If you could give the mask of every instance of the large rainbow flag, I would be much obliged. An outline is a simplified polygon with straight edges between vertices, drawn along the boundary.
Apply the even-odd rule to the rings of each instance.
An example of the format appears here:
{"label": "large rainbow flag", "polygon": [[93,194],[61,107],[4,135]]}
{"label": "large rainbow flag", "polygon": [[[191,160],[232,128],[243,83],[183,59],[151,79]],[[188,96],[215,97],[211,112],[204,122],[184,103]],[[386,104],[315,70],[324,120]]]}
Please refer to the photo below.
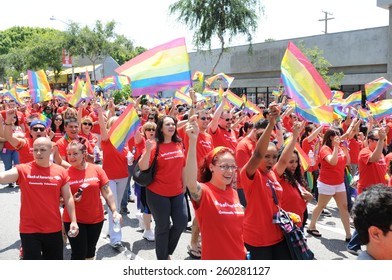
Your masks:
{"label": "large rainbow flag", "polygon": [[307,121],[319,124],[331,124],[333,121],[333,106],[324,105],[322,106],[305,109],[299,108],[301,107],[296,106],[295,109],[296,114]]}
{"label": "large rainbow flag", "polygon": [[362,100],[362,91],[358,91],[351,94],[345,99],[343,99],[343,107],[352,107],[361,104]]}
{"label": "large rainbow flag", "polygon": [[295,45],[291,41],[289,43],[281,63],[281,78],[288,96],[296,101],[298,107],[306,109],[312,107],[318,107],[329,103],[332,96],[331,90],[315,68]]}
{"label": "large rainbow flag", "polygon": [[131,79],[132,93],[133,96],[139,96],[145,94],[153,95],[160,91],[171,89],[176,89],[187,85],[191,85],[191,75],[188,55],[184,38],[179,38],[162,45],[158,46],[139,55],[119,67],[115,70],[118,74],[127,76]]}
{"label": "large rainbow flag", "polygon": [[51,90],[45,72],[42,70],[36,71],[28,70],[27,72],[29,89],[31,97],[32,104],[38,103],[44,101],[50,100],[51,92]]}
{"label": "large rainbow flag", "polygon": [[136,110],[133,105],[134,104],[129,104],[125,110],[115,122],[112,126],[109,131],[109,138],[111,142],[116,148],[120,153],[123,150],[128,141],[135,135],[137,129],[141,123]]}

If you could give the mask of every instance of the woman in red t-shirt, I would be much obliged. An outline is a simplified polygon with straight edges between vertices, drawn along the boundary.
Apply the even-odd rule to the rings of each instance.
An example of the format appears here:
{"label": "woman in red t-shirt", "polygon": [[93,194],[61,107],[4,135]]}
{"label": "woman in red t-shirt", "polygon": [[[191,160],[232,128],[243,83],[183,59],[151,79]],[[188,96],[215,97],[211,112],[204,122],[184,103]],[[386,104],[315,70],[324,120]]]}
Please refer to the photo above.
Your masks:
{"label": "woman in red t-shirt", "polygon": [[89,142],[94,149],[97,144],[98,144],[98,140],[97,136],[93,133],[92,134],[92,129],[94,125],[93,122],[92,118],[88,116],[82,117],[80,124],[81,128],[80,129],[80,134],[78,135],[85,137]]}
{"label": "woman in red t-shirt", "polygon": [[[75,237],[70,237],[69,240],[72,250],[71,257],[72,260],[91,260],[95,258],[96,247],[102,228],[104,221],[104,217],[103,208],[101,200],[102,195],[111,211],[114,218],[121,220],[121,215],[117,212],[114,197],[109,185],[109,180],[106,174],[100,166],[86,162],[86,146],[77,141],[71,141],[67,147],[67,157],[71,166],[68,170],[70,188],[74,198],[76,216],[79,228],[79,234]],[[70,228],[70,219],[66,208],[63,214],[64,228],[67,233]]]}
{"label": "woman in red t-shirt", "polygon": [[53,133],[53,137],[51,138],[52,142],[56,142],[63,137],[65,133],[64,124],[64,120],[62,114],[57,113],[53,115],[51,126],[51,130]]}
{"label": "woman in red t-shirt", "polygon": [[295,122],[293,128],[293,136],[290,142],[285,146],[284,150],[280,153],[277,164],[272,168],[279,182],[283,188],[283,194],[281,202],[282,208],[286,211],[294,213],[300,216],[301,220],[298,224],[298,226],[303,228],[308,216],[307,209],[307,202],[313,201],[313,196],[305,187],[306,185],[305,180],[302,174],[301,167],[299,163],[299,157],[298,152],[294,150],[294,148],[300,133],[303,128],[304,123]]}
{"label": "woman in red t-shirt", "polygon": [[279,205],[282,199],[283,188],[279,183],[272,169],[277,162],[278,152],[275,144],[270,143],[270,137],[279,116],[279,108],[275,105],[270,105],[269,122],[263,133],[257,142],[255,149],[252,156],[240,172],[241,181],[245,194],[247,202],[243,227],[243,234],[245,246],[250,253],[251,260],[273,260],[292,259],[290,252],[279,225],[273,222],[273,217],[278,211],[278,206],[274,203],[272,188],[276,194]]}
{"label": "woman in red t-shirt", "polygon": [[186,132],[189,137],[189,146],[185,170],[186,185],[189,190],[198,223],[202,237],[202,253],[201,258],[204,260],[246,260],[246,254],[242,232],[243,231],[244,209],[240,202],[237,192],[233,187],[235,187],[237,166],[235,160],[235,153],[229,148],[220,146],[215,148],[206,155],[204,162],[200,169],[200,184],[197,180],[198,175],[197,150],[197,141],[199,129],[196,123],[193,121],[187,125]]}
{"label": "woman in red t-shirt", "polygon": [[[146,140],[146,147],[139,161],[140,170],[146,170],[150,167],[158,146],[157,169],[153,182],[147,186],[146,191],[147,203],[152,213],[155,223],[155,248],[157,259],[162,260],[170,259],[187,224],[188,218],[186,202],[184,196],[183,171],[185,163],[185,158],[182,140],[178,137],[176,121],[175,117],[166,115],[159,118],[156,130],[156,143],[151,140]],[[170,227],[170,220],[173,222]]]}
{"label": "woman in red t-shirt", "polygon": [[317,204],[312,214],[311,220],[307,232],[316,237],[321,237],[321,233],[316,228],[316,223],[322,211],[333,197],[340,211],[340,217],[346,233],[346,242],[350,241],[351,237],[346,189],[344,182],[345,166],[350,164],[350,158],[348,150],[344,145],[341,145],[340,131],[334,128],[330,128],[325,132],[319,155],[320,167],[320,174],[317,182],[319,195]]}

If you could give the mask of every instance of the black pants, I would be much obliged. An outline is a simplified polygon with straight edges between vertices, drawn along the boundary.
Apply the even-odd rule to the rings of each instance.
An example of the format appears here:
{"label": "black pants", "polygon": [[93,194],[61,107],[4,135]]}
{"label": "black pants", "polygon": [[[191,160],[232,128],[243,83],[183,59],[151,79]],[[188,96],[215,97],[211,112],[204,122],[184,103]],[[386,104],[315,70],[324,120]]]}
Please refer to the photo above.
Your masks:
{"label": "black pants", "polygon": [[[96,251],[96,245],[99,239],[100,234],[103,226],[103,221],[95,224],[88,224],[78,223],[79,229],[79,234],[73,238],[69,238],[70,243],[72,252],[71,255],[71,260],[83,260],[87,258],[94,258]],[[70,229],[70,222],[64,222],[64,227],[67,233]]]}
{"label": "black pants", "polygon": [[[172,197],[167,197],[156,194],[152,192],[146,187],[147,201],[155,222],[155,245],[156,255],[158,260],[167,260],[169,255],[172,255],[177,245],[181,235],[186,227],[188,218],[186,204],[184,194]],[[170,227],[170,220],[172,221],[172,225]]]}
{"label": "black pants", "polygon": [[245,243],[246,250],[247,249],[250,253],[250,259],[253,260],[291,260],[292,258],[290,252],[290,251],[285,240],[282,240],[282,241],[276,244],[270,246],[260,247],[255,247]]}
{"label": "black pants", "polygon": [[20,233],[20,235],[23,251],[23,260],[63,260],[63,242],[62,233],[60,230],[59,232],[43,234],[44,233],[38,233],[26,234]]}

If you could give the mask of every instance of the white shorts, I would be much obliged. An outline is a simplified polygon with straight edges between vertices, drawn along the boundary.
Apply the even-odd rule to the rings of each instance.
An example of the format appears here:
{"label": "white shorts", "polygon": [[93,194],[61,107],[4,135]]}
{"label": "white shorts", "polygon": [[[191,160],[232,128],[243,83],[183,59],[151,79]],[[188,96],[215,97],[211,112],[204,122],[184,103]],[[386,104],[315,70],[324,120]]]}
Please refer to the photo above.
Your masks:
{"label": "white shorts", "polygon": [[340,184],[336,185],[330,185],[323,183],[318,180],[317,181],[318,194],[329,195],[334,195],[339,192],[346,192],[346,190],[344,182]]}

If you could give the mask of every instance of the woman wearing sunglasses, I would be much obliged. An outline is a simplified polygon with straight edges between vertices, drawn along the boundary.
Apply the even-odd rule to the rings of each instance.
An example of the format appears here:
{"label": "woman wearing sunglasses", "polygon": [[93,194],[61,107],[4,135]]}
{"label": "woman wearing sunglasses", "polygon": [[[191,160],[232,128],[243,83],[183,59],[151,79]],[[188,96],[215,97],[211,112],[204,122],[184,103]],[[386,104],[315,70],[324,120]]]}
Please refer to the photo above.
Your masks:
{"label": "woman wearing sunglasses", "polygon": [[55,142],[62,138],[65,133],[63,116],[59,113],[55,113],[52,119],[51,129],[54,133],[54,136],[52,137],[52,141]]}
{"label": "woman wearing sunglasses", "polygon": [[82,118],[80,124],[81,124],[80,135],[86,138],[92,146],[93,148],[97,145],[98,139],[94,133],[92,133],[92,129],[94,125],[93,122],[92,118],[88,116],[86,116]]}

